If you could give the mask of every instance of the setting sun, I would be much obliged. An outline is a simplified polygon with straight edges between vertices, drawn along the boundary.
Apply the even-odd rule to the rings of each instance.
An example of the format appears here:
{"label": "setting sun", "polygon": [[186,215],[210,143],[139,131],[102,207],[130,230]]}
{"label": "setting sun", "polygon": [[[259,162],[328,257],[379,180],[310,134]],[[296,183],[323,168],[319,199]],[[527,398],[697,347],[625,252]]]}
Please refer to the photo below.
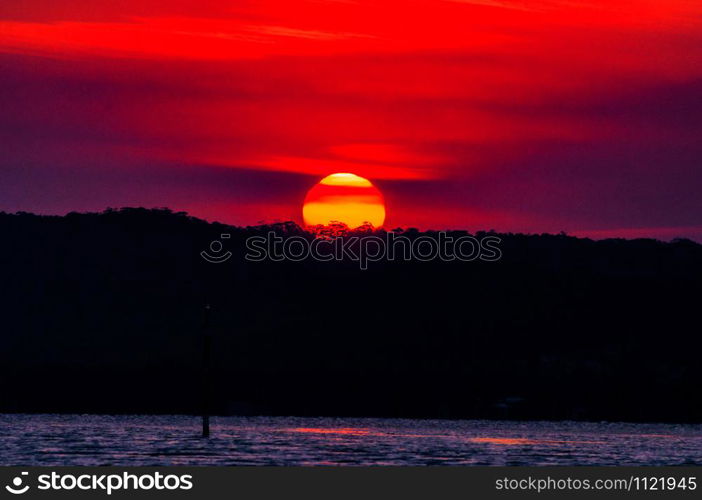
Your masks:
{"label": "setting sun", "polygon": [[385,206],[382,194],[369,180],[351,173],[334,173],[324,178],[308,192],[303,205],[303,215],[304,223],[309,226],[322,225],[327,225],[333,222],[341,222],[352,228],[356,228],[368,222],[377,228],[383,225],[385,218]]}

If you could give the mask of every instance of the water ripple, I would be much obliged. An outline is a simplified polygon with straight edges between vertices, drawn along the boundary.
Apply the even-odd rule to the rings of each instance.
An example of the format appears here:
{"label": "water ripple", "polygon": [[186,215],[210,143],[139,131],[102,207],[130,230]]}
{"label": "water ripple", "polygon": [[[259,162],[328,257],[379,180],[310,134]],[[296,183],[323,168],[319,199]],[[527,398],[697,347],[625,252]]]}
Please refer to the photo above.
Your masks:
{"label": "water ripple", "polygon": [[198,418],[186,416],[32,415],[0,414],[0,465],[40,465],[49,466],[72,465],[291,465],[702,465],[702,425],[563,422],[454,421],[440,420],[268,417],[220,417],[212,419],[212,438],[200,439]]}

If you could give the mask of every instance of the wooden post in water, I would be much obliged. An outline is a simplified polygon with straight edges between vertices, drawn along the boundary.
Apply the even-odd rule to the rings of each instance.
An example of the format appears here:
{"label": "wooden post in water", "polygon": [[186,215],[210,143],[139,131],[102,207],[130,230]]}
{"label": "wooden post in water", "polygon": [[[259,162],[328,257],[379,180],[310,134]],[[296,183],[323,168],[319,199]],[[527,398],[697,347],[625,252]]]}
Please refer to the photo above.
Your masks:
{"label": "wooden post in water", "polygon": [[202,385],[201,389],[202,403],[202,437],[207,438],[210,434],[209,422],[210,400],[210,359],[211,343],[210,320],[210,304],[205,304],[202,340],[203,344],[202,361]]}

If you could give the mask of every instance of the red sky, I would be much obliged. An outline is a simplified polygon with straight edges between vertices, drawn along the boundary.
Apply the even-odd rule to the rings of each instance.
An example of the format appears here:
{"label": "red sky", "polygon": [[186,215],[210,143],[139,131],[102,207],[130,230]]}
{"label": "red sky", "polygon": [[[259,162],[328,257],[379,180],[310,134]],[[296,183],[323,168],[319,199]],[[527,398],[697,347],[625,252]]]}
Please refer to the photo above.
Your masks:
{"label": "red sky", "polygon": [[681,236],[702,239],[702,7],[698,0],[415,0],[199,1],[111,0],[2,0],[0,14],[0,210],[62,213],[125,206],[166,206],[212,220],[241,224],[300,218],[305,191],[326,174],[346,170],[371,179],[383,191],[388,207],[387,226],[482,229],[528,232],[564,232],[598,237]]}

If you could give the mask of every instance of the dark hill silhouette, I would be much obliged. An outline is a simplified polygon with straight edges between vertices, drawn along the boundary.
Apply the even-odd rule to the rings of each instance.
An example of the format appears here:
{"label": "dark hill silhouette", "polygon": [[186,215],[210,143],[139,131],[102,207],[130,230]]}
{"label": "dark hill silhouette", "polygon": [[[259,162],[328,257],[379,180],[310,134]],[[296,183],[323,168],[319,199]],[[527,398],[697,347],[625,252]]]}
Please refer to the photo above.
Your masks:
{"label": "dark hill silhouette", "polygon": [[[273,230],[283,236],[313,237],[292,223],[242,228],[207,222],[165,209],[130,208],[94,214],[71,213],[64,217],[0,213],[0,282],[0,411],[44,412],[197,413],[199,402],[200,331],[203,305],[211,302],[214,343],[214,406],[217,413],[485,418],[518,418],[674,421],[702,421],[699,304],[702,293],[702,246],[691,241],[615,240],[594,241],[561,235],[499,234],[503,258],[498,262],[376,262],[363,272],[353,262],[244,262],[244,239]],[[232,234],[224,245],[235,254],[226,264],[208,264],[198,254],[223,233]],[[407,231],[406,237],[437,236],[434,232]]]}

